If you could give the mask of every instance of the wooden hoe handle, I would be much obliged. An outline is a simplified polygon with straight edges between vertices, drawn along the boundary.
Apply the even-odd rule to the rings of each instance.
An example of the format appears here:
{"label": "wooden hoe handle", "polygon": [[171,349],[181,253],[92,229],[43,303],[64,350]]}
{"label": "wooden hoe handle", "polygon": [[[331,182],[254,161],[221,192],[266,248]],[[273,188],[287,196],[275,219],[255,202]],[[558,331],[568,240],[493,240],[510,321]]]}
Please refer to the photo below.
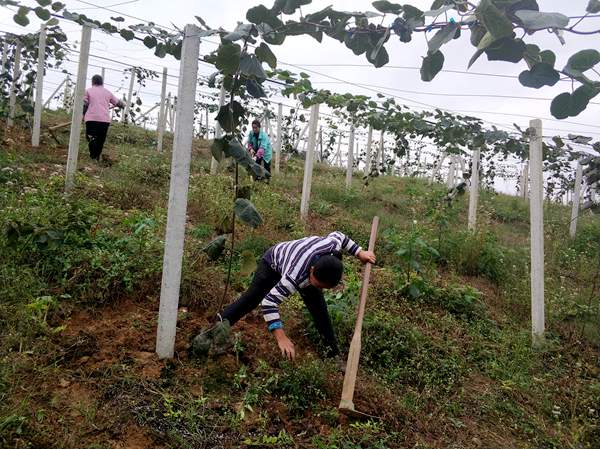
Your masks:
{"label": "wooden hoe handle", "polygon": [[[359,363],[361,347],[361,334],[370,277],[372,265],[371,263],[366,263],[364,271],[357,314],[357,319],[354,332],[349,351],[340,405],[340,409],[354,410],[353,399]],[[370,251],[374,251],[379,221],[379,217],[375,216],[373,219],[368,249]]]}

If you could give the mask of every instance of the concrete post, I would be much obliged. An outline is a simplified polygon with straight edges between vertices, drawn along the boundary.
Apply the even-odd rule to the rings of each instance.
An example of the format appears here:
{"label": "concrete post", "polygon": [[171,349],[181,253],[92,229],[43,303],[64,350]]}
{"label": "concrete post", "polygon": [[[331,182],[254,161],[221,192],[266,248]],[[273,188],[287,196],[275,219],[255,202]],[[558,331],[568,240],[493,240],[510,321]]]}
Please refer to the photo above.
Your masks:
{"label": "concrete post", "polygon": [[105,69],[103,66],[101,69],[101,76],[103,80],[103,82],[107,81],[105,79]]}
{"label": "concrete post", "polygon": [[373,130],[371,125],[369,125],[368,130],[366,147],[365,166],[365,176],[368,176],[370,174],[371,166],[370,168],[371,162],[372,138]]}
{"label": "concrete post", "polygon": [[354,125],[351,125],[349,137],[348,152],[347,160],[346,183],[346,188],[349,189],[352,187],[352,180],[354,161],[353,155],[354,151],[354,140],[355,130]]}
{"label": "concrete post", "polygon": [[274,173],[279,175],[280,169],[281,153],[283,137],[282,130],[282,104],[280,103],[278,104],[277,125],[277,139],[275,149],[275,156]]}
{"label": "concrete post", "polygon": [[174,354],[179,294],[181,277],[185,230],[191,156],[194,122],[194,110],[198,69],[198,61],[200,40],[199,35],[199,28],[194,25],[185,25],[184,32],[179,77],[176,131],[174,136],[168,209],[161,290],[156,343],[156,352],[160,358],[171,358]]}
{"label": "concrete post", "polygon": [[570,226],[570,235],[573,239],[576,235],[577,225],[581,195],[582,177],[582,173],[583,169],[580,158],[577,163],[574,191],[572,197],[572,208]]}
{"label": "concrete post", "polygon": [[316,144],[317,132],[319,117],[319,104],[315,104],[311,106],[311,112],[309,124],[308,145],[305,157],[305,163],[303,185],[301,201],[301,209],[300,211],[301,219],[306,220],[308,217],[310,196],[311,190],[312,176],[314,153]]}
{"label": "concrete post", "polygon": [[294,148],[297,152],[299,144],[309,127],[309,123],[306,123],[306,124],[298,136],[298,138],[294,146]]}
{"label": "concrete post", "polygon": [[532,341],[535,346],[543,340],[545,328],[544,283],[544,243],[543,220],[543,186],[542,125],[541,120],[537,119],[530,122],[530,128],[533,133],[530,139],[530,172],[531,194],[530,202],[531,238],[531,306],[532,328]]}
{"label": "concrete post", "polygon": [[477,148],[473,150],[471,178],[469,196],[468,225],[469,230],[475,231],[476,227],[477,211],[479,192],[479,171],[480,153],[480,149]]}
{"label": "concrete post", "polygon": [[[206,125],[205,132],[205,139],[208,140],[210,136],[209,135],[209,111],[208,106],[205,110],[205,121]],[[200,121],[201,123],[201,120]]]}
{"label": "concrete post", "polygon": [[169,125],[171,134],[174,134],[175,125],[176,119],[175,110],[176,112],[177,102],[177,96],[174,96],[171,105],[169,113],[170,119]]}
{"label": "concrete post", "polygon": [[167,76],[168,72],[167,67],[163,67],[160,102],[160,106],[157,127],[158,136],[157,137],[157,151],[161,152],[163,149],[163,143],[166,121],[166,115],[167,111],[166,98]]}
{"label": "concrete post", "polygon": [[71,112],[71,105],[72,101],[71,96],[71,81],[69,75],[67,75],[65,85],[63,96],[63,108],[67,112]]}
{"label": "concrete post", "polygon": [[77,163],[79,147],[82,117],[83,119],[83,104],[87,75],[90,45],[92,28],[87,25],[83,25],[78,66],[77,79],[74,95],[68,153],[65,182],[65,190],[68,194],[72,190],[74,183],[75,172],[77,168]]}
{"label": "concrete post", "polygon": [[5,66],[8,58],[8,51],[9,45],[7,41],[6,40],[3,44],[2,54],[1,61],[0,74],[5,74],[6,70]]}
{"label": "concrete post", "polygon": [[14,119],[16,110],[16,98],[18,81],[20,77],[21,73],[21,57],[22,43],[19,41],[17,41],[15,46],[13,74],[13,78],[11,84],[9,96],[9,114],[7,120],[7,127],[12,127],[14,123]]}
{"label": "concrete post", "polygon": [[529,161],[525,161],[522,172],[520,182],[520,196],[523,198],[528,198],[529,188]]}
{"label": "concrete post", "polygon": [[124,112],[121,118],[121,123],[128,123],[130,120],[130,115],[131,105],[133,90],[135,79],[136,71],[135,67],[131,67],[130,77],[130,81],[127,98],[125,107]]}
{"label": "concrete post", "polygon": [[[219,96],[219,108],[217,111],[217,115],[221,108],[225,104],[225,100],[226,90],[222,81]],[[218,161],[213,157],[211,157],[211,161],[210,172],[211,175],[216,175],[218,168]],[[218,121],[215,121],[215,139],[222,138],[223,134],[222,129]]]}
{"label": "concrete post", "polygon": [[451,156],[449,168],[447,176],[447,188],[449,189],[453,187],[454,186],[454,182],[456,167],[456,163],[455,156]]}
{"label": "concrete post", "polygon": [[385,132],[383,129],[381,130],[379,146],[377,156],[377,164],[381,164],[380,165],[382,171],[384,167],[384,142]]}
{"label": "concrete post", "polygon": [[42,24],[40,29],[38,47],[38,62],[36,78],[36,91],[34,111],[32,137],[32,147],[39,147],[41,126],[41,118],[43,103],[44,66],[46,41],[46,28],[45,24]]}

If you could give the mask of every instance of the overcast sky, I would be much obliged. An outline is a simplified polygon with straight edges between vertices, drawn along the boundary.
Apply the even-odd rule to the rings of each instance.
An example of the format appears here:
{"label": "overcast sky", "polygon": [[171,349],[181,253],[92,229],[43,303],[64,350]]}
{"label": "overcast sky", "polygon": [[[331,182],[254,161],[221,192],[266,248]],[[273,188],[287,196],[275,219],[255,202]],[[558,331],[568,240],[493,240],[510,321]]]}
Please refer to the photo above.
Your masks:
{"label": "overcast sky", "polygon": [[[472,67],[469,74],[443,71],[430,83],[421,82],[418,68],[426,51],[426,41],[422,33],[415,33],[411,43],[403,44],[393,34],[387,47],[391,60],[388,65],[378,69],[371,67],[364,56],[356,56],[342,44],[325,36],[321,45],[310,37],[288,37],[282,46],[271,46],[279,61],[279,67],[297,72],[303,70],[311,74],[311,80],[315,86],[342,93],[349,92],[376,96],[375,92],[351,85],[346,82],[379,86],[371,88],[396,98],[397,102],[419,109],[425,108],[422,103],[460,113],[467,113],[504,127],[511,127],[514,122],[526,128],[530,118],[541,118],[544,122],[544,135],[577,133],[600,139],[600,96],[578,117],[560,121],[553,119],[549,111],[551,99],[558,94],[570,90],[570,82],[559,82],[555,87],[545,87],[540,90],[525,88],[514,78],[475,75],[475,73],[516,76],[527,67],[524,61],[518,64],[488,61],[483,55]],[[116,11],[156,22],[161,25],[182,27],[187,23],[196,23],[193,15],[200,15],[211,26],[233,29],[238,21],[245,21],[246,9],[259,4],[258,0],[187,1],[183,0],[139,0],[134,2],[111,7]],[[138,41],[130,42],[95,31],[92,38],[92,54],[160,71],[163,65],[169,67],[169,73],[178,74],[178,62],[170,57],[158,59]],[[549,49],[557,53],[557,67],[562,68],[570,55],[581,49],[600,48],[600,35],[581,36],[566,33],[566,46],[561,46],[556,36],[543,31],[525,38],[527,43],[536,43],[543,49]],[[467,71],[467,63],[474,51],[467,32],[459,39],[451,42],[442,48],[446,58],[444,70]],[[538,0],[542,11],[563,13],[569,16],[584,15],[588,0]],[[106,80],[112,90],[125,90],[127,83],[121,72],[123,65],[91,57],[90,64],[107,68]],[[325,0],[303,7],[304,14],[330,5],[343,10],[373,10],[371,2],[363,0]],[[78,0],[63,0],[70,11],[83,13],[99,20],[105,20],[116,14]],[[12,13],[0,8],[0,30],[22,33],[23,29],[12,21]],[[149,82],[141,91],[146,104],[154,104],[160,91],[160,83]],[[71,43],[79,39],[81,29],[75,24],[63,23]],[[215,50],[217,38],[211,37],[201,43],[201,55]],[[46,90],[49,95],[53,86],[65,77],[59,73],[49,73]],[[600,18],[589,18],[580,29],[600,29]],[[433,0],[403,0],[423,10],[427,10]],[[126,0],[92,0],[95,5],[109,7]],[[452,96],[457,94],[504,95],[522,98],[496,98],[481,96]],[[34,31],[40,24],[31,13],[32,22],[26,31]],[[210,66],[200,65],[200,73],[207,75],[215,71]],[[170,90],[176,92],[176,79],[170,79]],[[90,67],[88,74],[101,71],[98,67]],[[67,64],[67,68],[75,74],[75,64]],[[126,18],[126,24],[137,22],[132,19]],[[326,75],[332,76],[345,82],[329,79]],[[265,6],[270,7],[273,1],[266,1]],[[348,64],[360,66],[339,66],[339,64]],[[386,17],[385,23],[392,19]]]}

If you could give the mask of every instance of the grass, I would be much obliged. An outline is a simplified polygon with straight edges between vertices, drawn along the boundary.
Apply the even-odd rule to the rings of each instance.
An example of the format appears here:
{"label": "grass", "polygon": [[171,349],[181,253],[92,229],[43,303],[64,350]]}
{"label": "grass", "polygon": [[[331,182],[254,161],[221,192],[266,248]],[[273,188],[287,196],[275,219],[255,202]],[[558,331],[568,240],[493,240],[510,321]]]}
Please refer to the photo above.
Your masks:
{"label": "grass", "polygon": [[[272,243],[340,229],[366,246],[373,214],[382,217],[377,247],[380,262],[374,270],[365,319],[361,363],[355,399],[356,408],[382,418],[374,421],[345,422],[336,411],[342,380],[331,361],[320,359],[319,340],[301,301],[294,297],[281,308],[287,329],[300,355],[294,364],[282,362],[260,316],[251,316],[236,326],[236,349],[219,359],[204,361],[187,359],[187,342],[220,305],[229,251],[212,263],[201,250],[208,241],[230,229],[233,180],[224,163],[218,176],[209,176],[207,142],[194,141],[180,304],[189,310],[180,310],[175,360],[163,363],[153,356],[169,183],[170,153],[155,153],[153,133],[117,124],[111,127],[107,149],[111,166],[90,165],[82,145],[75,192],[69,197],[63,196],[65,148],[47,139],[40,150],[31,151],[23,130],[0,131],[0,203],[0,447],[105,448],[117,441],[125,447],[195,447],[440,448],[444,447],[595,448],[600,437],[599,301],[600,220],[587,214],[581,218],[576,240],[566,239],[570,209],[557,204],[545,204],[547,337],[543,348],[531,348],[529,312],[528,205],[523,199],[482,191],[477,233],[466,232],[467,197],[460,197],[450,209],[443,201],[445,189],[418,178],[378,177],[365,188],[357,175],[350,190],[344,188],[344,171],[320,165],[315,166],[309,222],[298,220],[303,161],[290,159],[269,185],[252,183],[245,175],[241,177],[265,223],[255,230],[240,224],[234,249],[233,277],[228,302],[247,286],[250,278],[239,273],[244,253],[258,258]],[[346,257],[344,285],[326,295],[331,317],[343,351],[349,347],[360,286],[360,265]],[[64,121],[60,113],[50,113],[44,123]]]}

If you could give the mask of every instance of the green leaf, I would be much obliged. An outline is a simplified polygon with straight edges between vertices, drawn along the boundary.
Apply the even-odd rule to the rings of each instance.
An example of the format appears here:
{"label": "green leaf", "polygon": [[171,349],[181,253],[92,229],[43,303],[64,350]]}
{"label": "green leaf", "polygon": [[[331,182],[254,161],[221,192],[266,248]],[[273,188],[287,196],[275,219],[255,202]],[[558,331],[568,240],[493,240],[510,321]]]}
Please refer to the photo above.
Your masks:
{"label": "green leaf", "polygon": [[24,27],[28,25],[29,25],[30,21],[26,15],[15,14],[13,17],[13,20],[18,24]]}
{"label": "green leaf", "polygon": [[383,13],[398,14],[402,11],[402,7],[400,4],[392,3],[386,0],[380,0],[378,1],[374,1],[372,4],[374,8]]}
{"label": "green leaf", "polygon": [[517,63],[522,60],[526,49],[525,43],[520,39],[515,39],[511,37],[505,37],[494,42],[489,46],[485,50],[488,60],[493,61],[499,60]]}
{"label": "green leaf", "polygon": [[481,0],[476,11],[476,15],[480,22],[485,26],[489,33],[493,36],[494,40],[511,35],[513,31],[513,26],[511,21],[493,4],[492,0]]}
{"label": "green leaf", "polygon": [[286,34],[283,32],[275,32],[273,27],[270,24],[263,23],[259,25],[258,24],[257,28],[263,40],[269,44],[276,45],[281,45],[285,40]]}
{"label": "green leaf", "polygon": [[241,58],[239,65],[240,70],[244,75],[248,76],[252,76],[258,79],[263,80],[267,78],[267,76],[260,62],[254,54],[244,54]]}
{"label": "green leaf", "polygon": [[519,76],[520,83],[524,86],[538,89],[544,86],[554,86],[560,79],[560,74],[551,65],[541,62],[534,65],[531,70],[524,70]]}
{"label": "green leaf", "polygon": [[554,67],[556,62],[556,56],[552,51],[548,50],[545,50],[540,52],[540,57],[542,62],[546,63]]}
{"label": "green leaf", "polygon": [[238,126],[241,122],[242,117],[244,116],[245,110],[241,104],[237,101],[233,101],[232,106],[232,110],[229,109],[229,104],[225,104],[220,108],[218,113],[216,119],[224,130],[229,133],[233,133]]}
{"label": "green leaf", "polygon": [[522,23],[524,28],[528,31],[536,31],[549,28],[565,28],[569,23],[569,18],[563,14],[557,13],[547,13],[530,10],[522,10],[514,12]]}
{"label": "green leaf", "polygon": [[585,110],[591,99],[600,93],[600,89],[584,85],[574,91],[573,94],[566,92],[559,95],[552,101],[551,108],[551,112],[554,117],[558,119],[564,119],[570,117],[575,117]]}
{"label": "green leaf", "polygon": [[275,69],[277,65],[277,58],[273,53],[268,45],[263,42],[255,49],[255,54],[259,61],[267,63],[272,69]]}
{"label": "green leaf", "polygon": [[52,2],[51,0],[36,0],[36,1],[39,5],[43,7],[49,6],[53,3]]}
{"label": "green leaf", "polygon": [[590,69],[600,62],[600,54],[597,50],[591,49],[586,49],[578,52],[570,57],[567,63],[567,68],[578,71],[582,73]]}
{"label": "green leaf", "polygon": [[376,58],[375,59],[371,58],[371,52],[367,52],[366,57],[367,55],[367,59],[374,67],[379,68],[383,66],[389,62],[389,55],[385,47],[382,47],[377,54]]}
{"label": "green leaf", "polygon": [[133,32],[131,30],[123,29],[121,29],[119,34],[126,40],[128,41],[133,40],[135,36]]}
{"label": "green leaf", "polygon": [[523,56],[530,70],[536,63],[541,62],[540,53],[540,49],[538,45],[532,44],[527,44]]}
{"label": "green leaf", "polygon": [[267,24],[272,27],[276,29],[283,26],[283,22],[278,18],[276,13],[272,10],[267,9],[264,5],[259,5],[249,9],[246,14],[246,18],[249,22],[257,25],[262,24]]}
{"label": "green leaf", "polygon": [[348,32],[344,41],[345,45],[352,50],[355,55],[360,55],[370,50],[372,46],[370,38],[368,33],[360,33]]}
{"label": "green leaf", "polygon": [[453,22],[448,24],[441,29],[429,40],[428,45],[428,54],[432,54],[437,52],[440,48],[444,44],[451,41],[455,36],[460,27],[459,23]]}
{"label": "green leaf", "polygon": [[241,47],[237,44],[229,42],[224,42],[219,45],[217,52],[217,55],[215,63],[216,68],[226,75],[234,75],[237,71],[240,65]]}
{"label": "green leaf", "polygon": [[313,0],[276,0],[272,9],[274,14],[278,14],[282,12],[287,15],[294,14],[296,9],[304,5],[310,4]]}
{"label": "green leaf", "polygon": [[151,49],[157,46],[157,41],[155,37],[153,36],[146,36],[143,41],[144,45],[148,48]]}
{"label": "green leaf", "polygon": [[227,238],[224,234],[216,238],[207,244],[207,245],[201,249],[208,255],[209,259],[213,261],[218,259],[223,252],[224,251]]}
{"label": "green leaf", "polygon": [[428,82],[434,79],[443,67],[444,63],[444,54],[440,51],[438,51],[424,58],[420,72],[422,81]]}
{"label": "green leaf", "polygon": [[256,98],[260,98],[267,97],[266,93],[263,88],[262,85],[255,80],[253,79],[247,79],[246,82],[246,89],[249,94],[253,97]]}
{"label": "green leaf", "polygon": [[233,42],[241,39],[250,37],[253,31],[254,25],[250,24],[238,23],[234,31],[223,36],[222,38],[229,41]]}
{"label": "green leaf", "polygon": [[154,55],[160,58],[164,58],[166,55],[166,46],[162,43],[158,43],[155,49]]}
{"label": "green leaf", "polygon": [[586,9],[587,12],[590,13],[595,14],[600,12],[600,0],[590,0]]}
{"label": "green leaf", "polygon": [[389,39],[390,33],[390,28],[387,28],[385,32],[382,37],[378,40],[376,44],[370,53],[370,59],[375,60],[376,62],[378,55],[379,51],[383,48],[384,43]]}
{"label": "green leaf", "polygon": [[256,228],[262,224],[263,220],[261,216],[254,206],[249,200],[242,198],[238,198],[235,202],[234,208],[234,212],[237,217],[243,222],[249,225],[254,228]]}
{"label": "green leaf", "polygon": [[112,17],[111,15],[110,19],[116,22],[123,22],[126,20],[122,17],[120,16]]}
{"label": "green leaf", "polygon": [[241,252],[240,273],[243,276],[248,276],[253,273],[256,269],[257,265],[256,258],[253,253],[249,250],[245,250]]}
{"label": "green leaf", "polygon": [[214,159],[215,159],[219,162],[223,161],[224,155],[224,151],[228,144],[227,140],[223,138],[215,138],[211,145],[211,153]]}
{"label": "green leaf", "polygon": [[64,3],[58,2],[54,2],[51,7],[53,11],[57,12],[61,10],[66,6]]}
{"label": "green leaf", "polygon": [[44,21],[45,21],[49,20],[51,16],[50,12],[46,9],[41,7],[35,7],[34,11],[38,18],[39,18]]}

